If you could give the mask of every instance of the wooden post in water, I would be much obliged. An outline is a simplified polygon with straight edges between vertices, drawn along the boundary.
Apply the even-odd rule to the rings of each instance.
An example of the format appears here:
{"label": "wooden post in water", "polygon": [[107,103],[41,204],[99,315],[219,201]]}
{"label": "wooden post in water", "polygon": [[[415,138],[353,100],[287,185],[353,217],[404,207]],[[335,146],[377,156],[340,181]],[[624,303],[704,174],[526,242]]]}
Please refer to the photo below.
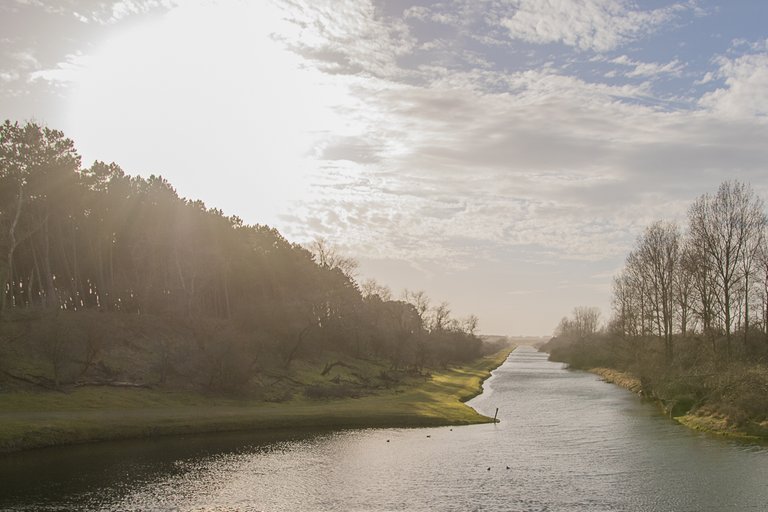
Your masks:
{"label": "wooden post in water", "polygon": [[494,423],[498,422],[497,417],[498,412],[499,408],[497,406],[494,416]]}

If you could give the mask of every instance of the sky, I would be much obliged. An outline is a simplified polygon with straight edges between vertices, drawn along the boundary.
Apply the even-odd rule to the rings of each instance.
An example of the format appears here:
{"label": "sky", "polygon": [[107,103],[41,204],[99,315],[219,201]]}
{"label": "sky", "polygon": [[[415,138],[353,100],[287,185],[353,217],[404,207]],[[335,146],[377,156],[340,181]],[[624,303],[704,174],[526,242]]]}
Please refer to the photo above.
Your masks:
{"label": "sky", "polygon": [[611,282],[643,228],[657,219],[684,223],[689,203],[729,178],[749,182],[762,198],[768,195],[768,4],[763,0],[716,1],[608,0],[385,0],[4,0],[0,5],[0,116],[6,120],[33,121],[61,130],[74,141],[87,167],[95,160],[114,161],[130,174],[165,176],[182,196],[201,200],[247,222],[276,226],[288,240],[306,244],[321,237],[360,262],[358,280],[374,278],[398,295],[404,288],[426,291],[434,304],[447,300],[455,317],[478,314],[483,334],[548,335],[574,306],[598,306],[607,320],[611,314]]}

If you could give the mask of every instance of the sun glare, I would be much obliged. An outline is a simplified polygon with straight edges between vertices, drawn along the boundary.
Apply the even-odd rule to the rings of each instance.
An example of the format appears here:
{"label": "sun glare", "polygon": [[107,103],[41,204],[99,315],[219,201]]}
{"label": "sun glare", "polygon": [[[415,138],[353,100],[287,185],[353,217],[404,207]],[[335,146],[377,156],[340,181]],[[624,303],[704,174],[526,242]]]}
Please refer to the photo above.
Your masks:
{"label": "sun glare", "polygon": [[302,62],[301,57],[284,48],[286,38],[300,37],[296,29],[282,19],[279,9],[269,3],[223,2],[187,5],[172,10],[158,20],[135,26],[106,41],[96,54],[86,61],[70,104],[71,131],[87,159],[114,159],[132,173],[161,173],[175,183],[185,183],[181,193],[227,209],[236,194],[250,198],[251,212],[235,212],[254,222],[273,222],[292,202],[307,199],[312,173],[317,171],[311,157],[326,134],[347,132],[348,123],[335,112],[350,101],[344,86]]}

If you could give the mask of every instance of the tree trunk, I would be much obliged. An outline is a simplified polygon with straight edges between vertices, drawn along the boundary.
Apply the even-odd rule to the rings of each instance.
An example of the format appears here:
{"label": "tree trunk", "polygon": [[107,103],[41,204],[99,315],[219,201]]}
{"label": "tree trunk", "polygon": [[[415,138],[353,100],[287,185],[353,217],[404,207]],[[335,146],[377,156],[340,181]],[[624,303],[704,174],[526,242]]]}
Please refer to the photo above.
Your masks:
{"label": "tree trunk", "polygon": [[43,247],[44,251],[43,256],[43,266],[46,279],[47,288],[46,293],[50,299],[50,305],[59,308],[58,299],[56,295],[56,289],[55,282],[51,267],[50,258],[50,248],[49,225],[48,216],[46,216],[43,223]]}
{"label": "tree trunk", "polygon": [[[16,234],[16,230],[22,211],[24,194],[24,185],[22,180],[19,186],[16,209],[9,231],[9,244],[7,256],[7,273],[6,277],[3,281],[4,288],[2,291],[2,297],[0,300],[0,318],[6,307],[7,296],[9,292],[13,303],[14,280],[13,257],[17,245]],[[5,288],[7,282],[7,291]]]}
{"label": "tree trunk", "polygon": [[745,346],[747,345],[749,328],[749,273],[745,273],[745,302],[744,325],[744,331],[743,342]]}

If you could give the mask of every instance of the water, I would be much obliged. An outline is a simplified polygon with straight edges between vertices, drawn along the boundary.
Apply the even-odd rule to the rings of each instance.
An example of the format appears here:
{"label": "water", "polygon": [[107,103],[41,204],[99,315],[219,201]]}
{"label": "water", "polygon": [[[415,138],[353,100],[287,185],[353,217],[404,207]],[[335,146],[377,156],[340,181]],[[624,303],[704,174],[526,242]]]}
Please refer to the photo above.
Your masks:
{"label": "water", "polygon": [[0,457],[0,510],[164,510],[365,511],[763,511],[768,510],[768,449],[724,441],[692,432],[659,415],[655,407],[587,373],[569,371],[528,347],[521,347],[486,381],[485,392],[469,404],[489,416],[499,407],[500,424],[411,430],[393,429],[314,433],[286,433],[278,438],[260,434],[222,435],[99,444],[34,451]]}

